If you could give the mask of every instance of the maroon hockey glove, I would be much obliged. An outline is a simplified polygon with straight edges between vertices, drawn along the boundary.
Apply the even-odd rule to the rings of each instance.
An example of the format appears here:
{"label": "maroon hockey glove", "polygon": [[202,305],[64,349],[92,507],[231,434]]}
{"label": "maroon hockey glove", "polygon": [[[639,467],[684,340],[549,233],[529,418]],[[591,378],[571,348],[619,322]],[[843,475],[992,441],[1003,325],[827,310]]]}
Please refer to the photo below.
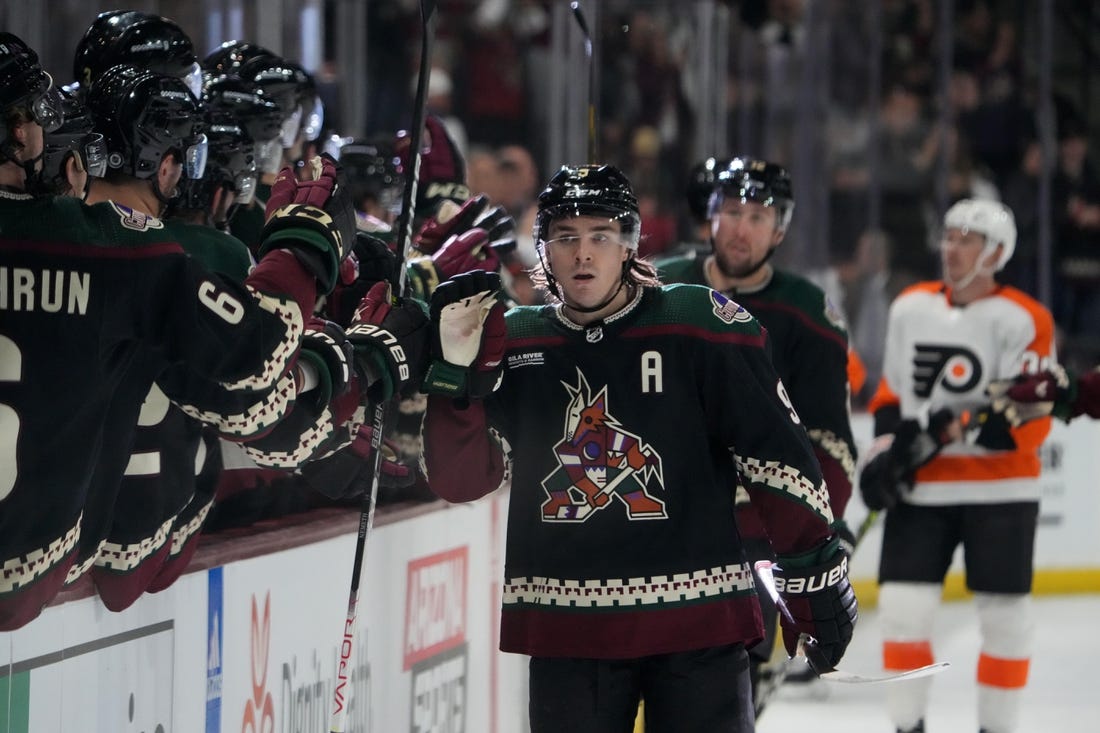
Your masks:
{"label": "maroon hockey glove", "polygon": [[810,638],[803,641],[803,650],[809,663],[819,674],[832,669],[839,663],[852,637],[858,614],[858,604],[848,577],[847,554],[840,549],[836,536],[817,551],[796,557],[780,557],[772,569],[777,591],[787,610],[780,615],[784,644],[789,656],[798,654],[802,634]]}
{"label": "maroon hockey glove", "polygon": [[992,399],[993,410],[1003,415],[1012,426],[1018,426],[1028,421],[1052,415],[1066,421],[1082,412],[1074,410],[1074,403],[1077,398],[1078,381],[1061,366],[1056,365],[1038,374],[1024,374],[1011,379],[998,380],[991,382],[986,391]]}
{"label": "maroon hockey glove", "polygon": [[428,255],[435,253],[444,241],[455,235],[477,226],[476,222],[485,214],[489,203],[488,197],[483,194],[468,199],[458,208],[449,207],[426,220],[414,237],[413,243],[417,250]]}
{"label": "maroon hockey glove", "polygon": [[[425,119],[425,133],[423,137],[415,214],[417,219],[425,219],[434,215],[446,201],[452,205],[464,203],[471,195],[466,183],[465,161],[438,116],[430,115]],[[410,174],[410,147],[411,139],[408,131],[400,131],[395,142],[395,149],[402,162],[402,168],[406,175]]]}
{"label": "maroon hockey glove", "polygon": [[499,274],[479,270],[459,275],[440,285],[433,294],[431,301],[432,359],[422,388],[425,393],[446,395],[462,401],[483,398],[498,388],[503,371],[503,358],[506,341],[504,307],[497,298],[501,287]]}
{"label": "maroon hockey glove", "polygon": [[354,208],[346,187],[340,179],[335,161],[326,154],[310,162],[316,177],[312,180],[299,181],[291,168],[287,167],[280,171],[265,209],[265,225],[261,235],[260,256],[273,249],[289,248],[303,265],[314,274],[322,291],[331,292],[338,278],[340,263],[354,245],[356,230]]}
{"label": "maroon hockey glove", "polygon": [[418,258],[409,262],[408,269],[408,283],[412,296],[427,301],[441,280],[446,280],[463,273],[475,270],[494,272],[499,271],[500,261],[490,242],[488,232],[479,228],[474,228],[452,236],[430,257]]}
{"label": "maroon hockey glove", "polygon": [[355,348],[355,364],[368,388],[368,395],[374,402],[387,400],[395,394],[410,395],[419,388],[429,350],[429,323],[423,304],[411,298],[391,300],[389,282],[379,282],[371,288],[361,302],[346,335]]}

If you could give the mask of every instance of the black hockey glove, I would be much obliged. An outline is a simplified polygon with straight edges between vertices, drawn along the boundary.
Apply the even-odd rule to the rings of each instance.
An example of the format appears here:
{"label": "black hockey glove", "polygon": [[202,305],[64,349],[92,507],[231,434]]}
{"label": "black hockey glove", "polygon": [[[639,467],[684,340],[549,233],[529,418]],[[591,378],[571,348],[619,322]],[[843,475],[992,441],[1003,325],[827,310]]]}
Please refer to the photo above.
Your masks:
{"label": "black hockey glove", "polygon": [[321,397],[324,402],[347,391],[349,385],[354,354],[354,349],[347,340],[343,329],[333,322],[312,316],[307,322],[303,335],[299,352],[299,360],[309,362],[316,371],[323,391]]}
{"label": "black hockey glove", "polygon": [[497,389],[502,375],[506,336],[503,306],[497,298],[501,285],[500,275],[479,270],[459,275],[437,287],[431,298],[432,358],[422,389],[425,393],[446,395],[459,400],[483,398]]}
{"label": "black hockey glove", "polygon": [[785,648],[791,657],[797,655],[802,634],[811,638],[803,640],[802,650],[811,666],[818,674],[832,670],[840,661],[852,637],[858,614],[858,604],[848,577],[848,556],[839,547],[838,539],[834,537],[818,549],[804,555],[780,557],[772,569],[777,591],[788,613],[781,613],[780,620]]}
{"label": "black hockey glove", "polygon": [[399,393],[407,397],[419,388],[429,350],[429,322],[423,304],[414,299],[406,298],[392,302],[389,282],[381,282],[374,285],[363,299],[346,333],[348,341],[355,345],[355,364],[367,387],[367,393],[372,402],[384,401]]}
{"label": "black hockey glove", "polygon": [[944,407],[929,418],[929,427],[925,430],[916,419],[905,419],[899,423],[894,433],[879,436],[873,444],[859,479],[859,487],[864,504],[871,510],[888,510],[896,505],[901,496],[912,490],[916,470],[933,459],[943,447],[953,439],[951,429],[956,420],[952,412]]}
{"label": "black hockey glove", "polygon": [[[300,469],[300,473],[311,488],[333,500],[356,499],[370,490],[373,479],[372,440],[373,429],[367,424],[360,427],[353,442],[328,456],[305,464]],[[414,469],[398,460],[396,448],[386,440],[382,442],[382,459],[379,476],[379,486],[396,489],[410,487],[416,479]]]}
{"label": "black hockey glove", "polygon": [[355,213],[347,187],[343,183],[334,160],[326,154],[310,162],[315,175],[313,180],[299,181],[290,167],[284,168],[277,177],[265,209],[265,225],[261,235],[260,256],[271,250],[284,248],[292,251],[296,257],[317,278],[319,289],[325,293],[331,292],[337,280],[340,263],[353,246],[356,232]]}
{"label": "black hockey glove", "polygon": [[339,281],[325,303],[325,311],[329,318],[346,327],[353,319],[362,299],[374,284],[383,281],[396,282],[397,259],[395,254],[384,241],[359,230],[356,234],[356,241],[352,252],[341,263]]}

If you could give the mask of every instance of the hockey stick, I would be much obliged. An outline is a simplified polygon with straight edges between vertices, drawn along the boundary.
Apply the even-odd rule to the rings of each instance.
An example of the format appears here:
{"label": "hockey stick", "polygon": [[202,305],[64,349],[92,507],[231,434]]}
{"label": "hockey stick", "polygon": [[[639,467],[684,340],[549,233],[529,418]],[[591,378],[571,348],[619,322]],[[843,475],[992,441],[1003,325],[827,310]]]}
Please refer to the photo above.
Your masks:
{"label": "hockey stick", "polygon": [[588,135],[588,163],[598,163],[598,156],[597,123],[596,114],[598,96],[597,81],[597,75],[593,55],[593,38],[590,32],[585,15],[579,1],[575,0],[570,4],[573,14],[584,36],[586,58],[588,69],[588,102],[587,113]]}
{"label": "hockey stick", "polygon": [[[829,665],[810,661],[819,656],[816,649],[818,641],[804,632],[799,639],[795,656],[803,656],[810,664],[812,669],[821,679],[832,682],[856,684],[891,682],[913,679],[937,674],[950,666],[949,662],[935,663],[904,672],[872,676],[849,672]],[[772,570],[773,563],[768,560],[762,560],[755,563],[754,567],[758,578],[786,620],[793,625],[795,621],[783,598],[778,594]]]}
{"label": "hockey stick", "polygon": [[[330,726],[331,733],[343,733],[349,699],[345,694],[350,676],[356,617],[367,540],[374,518],[380,481],[385,413],[385,403],[381,401],[375,406],[372,424],[373,432],[371,442],[373,454],[372,478],[370,490],[363,499],[352,571],[347,612],[341,641]],[[409,173],[406,177],[398,226],[397,259],[392,292],[399,294],[403,291],[406,274],[404,263],[412,236],[413,211],[418,183],[421,154],[421,139],[426,113],[426,102],[434,28],[434,20],[436,5],[434,0],[420,0],[422,42],[420,62],[414,106],[414,117],[410,131]]]}

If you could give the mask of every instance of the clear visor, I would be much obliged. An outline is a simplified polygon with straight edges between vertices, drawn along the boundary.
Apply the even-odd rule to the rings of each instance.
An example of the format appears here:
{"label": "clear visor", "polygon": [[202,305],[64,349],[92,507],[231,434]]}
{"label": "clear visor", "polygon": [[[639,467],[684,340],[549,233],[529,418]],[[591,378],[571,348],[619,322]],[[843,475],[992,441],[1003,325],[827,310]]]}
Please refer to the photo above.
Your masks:
{"label": "clear visor", "polygon": [[59,90],[53,86],[52,79],[47,72],[46,76],[49,80],[50,84],[47,90],[32,103],[30,110],[35,122],[41,126],[46,133],[53,132],[60,128],[64,121],[63,108],[63,99]]}
{"label": "clear visor", "polygon": [[388,187],[382,189],[379,193],[379,203],[382,208],[394,217],[399,217],[401,207],[402,189],[397,187]]}
{"label": "clear visor", "polygon": [[256,177],[254,172],[240,173],[234,180],[234,188],[236,196],[235,202],[242,205],[248,205],[253,201],[256,183]]}
{"label": "clear visor", "polygon": [[202,178],[205,171],[208,157],[208,142],[205,134],[200,134],[196,142],[187,148],[185,156],[185,173],[186,177],[193,180],[197,180]]}
{"label": "clear visor", "polygon": [[311,105],[303,116],[302,125],[302,131],[305,140],[310,141],[317,139],[319,136],[323,125],[324,113],[322,102],[318,96],[313,96]]}
{"label": "clear visor", "polygon": [[[535,239],[543,246],[576,246],[583,240],[594,245],[618,244],[632,250],[638,250],[640,238],[640,218],[631,212],[608,212],[604,209],[593,210],[590,204],[571,203],[555,206],[541,212],[536,223]],[[583,224],[576,221],[581,216],[587,221]]]}
{"label": "clear visor", "polygon": [[85,169],[90,177],[102,178],[106,174],[108,166],[107,161],[107,147],[103,135],[99,133],[89,133],[85,138],[83,152]]}
{"label": "clear visor", "polygon": [[283,123],[280,134],[280,142],[282,148],[289,148],[293,146],[297,138],[302,115],[302,110],[299,106]]}
{"label": "clear visor", "polygon": [[256,144],[255,153],[257,168],[261,174],[272,174],[277,173],[280,167],[282,159],[282,152],[281,139],[274,139],[268,141]]}
{"label": "clear visor", "polygon": [[335,160],[340,160],[340,156],[343,146],[351,142],[353,138],[340,136],[334,134],[329,137],[324,144],[322,152],[327,154]]}
{"label": "clear visor", "polygon": [[198,63],[194,63],[190,68],[181,78],[181,79],[196,99],[202,99],[202,70]]}

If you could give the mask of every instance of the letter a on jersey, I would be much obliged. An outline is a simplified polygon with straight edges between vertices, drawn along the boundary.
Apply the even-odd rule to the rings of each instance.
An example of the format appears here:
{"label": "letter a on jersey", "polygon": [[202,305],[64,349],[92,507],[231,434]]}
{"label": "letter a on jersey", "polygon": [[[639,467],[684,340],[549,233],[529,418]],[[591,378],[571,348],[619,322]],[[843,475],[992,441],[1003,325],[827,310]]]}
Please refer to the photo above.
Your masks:
{"label": "letter a on jersey", "polygon": [[581,522],[596,511],[613,505],[612,499],[618,499],[625,508],[629,520],[666,519],[665,503],[651,494],[647,487],[652,478],[664,490],[660,455],[636,435],[627,431],[610,412],[606,385],[594,395],[582,373],[578,369],[576,385],[562,383],[569,396],[562,440],[553,448],[559,465],[541,482],[548,496],[542,507],[542,521]]}

